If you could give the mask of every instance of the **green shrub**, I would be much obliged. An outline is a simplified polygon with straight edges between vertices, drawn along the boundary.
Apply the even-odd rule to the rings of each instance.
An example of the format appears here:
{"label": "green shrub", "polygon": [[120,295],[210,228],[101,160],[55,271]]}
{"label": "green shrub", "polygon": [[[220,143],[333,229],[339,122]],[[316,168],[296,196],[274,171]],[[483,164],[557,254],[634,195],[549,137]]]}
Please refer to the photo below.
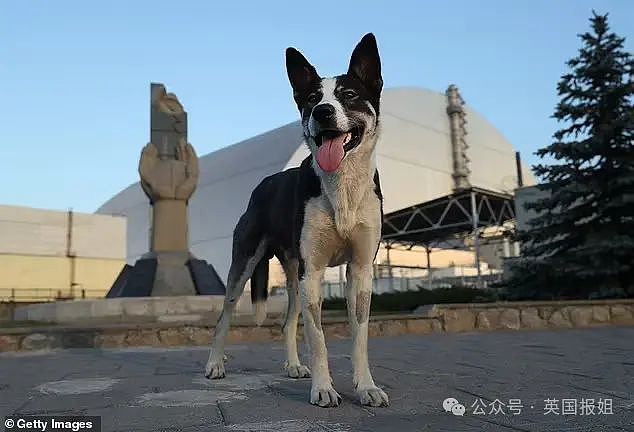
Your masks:
{"label": "green shrub", "polygon": [[[448,288],[442,288],[429,290],[417,285],[418,290],[392,293],[375,294],[372,296],[371,311],[386,312],[410,311],[422,305],[432,304],[455,303],[473,303],[492,302],[498,299],[495,291],[477,289],[459,286]],[[346,303],[345,299],[340,298],[338,299],[328,299],[323,301],[323,308],[330,310],[341,310],[346,308]]]}

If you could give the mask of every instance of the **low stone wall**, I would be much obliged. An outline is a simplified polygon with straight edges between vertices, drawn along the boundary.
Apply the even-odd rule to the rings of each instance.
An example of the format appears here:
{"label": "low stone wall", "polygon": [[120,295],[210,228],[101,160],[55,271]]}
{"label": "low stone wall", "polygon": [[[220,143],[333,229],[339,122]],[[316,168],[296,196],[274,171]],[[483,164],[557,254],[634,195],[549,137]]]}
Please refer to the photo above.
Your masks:
{"label": "low stone wall", "polygon": [[[505,330],[554,329],[578,328],[617,325],[622,326],[634,326],[634,300],[617,300],[613,301],[538,302],[442,305],[421,306],[414,314],[377,316],[371,317],[369,328],[370,337],[409,334],[419,334]],[[0,329],[0,351],[34,350],[68,348],[111,348],[141,346],[161,347],[191,345],[209,345],[212,339],[213,323],[190,323],[164,322],[162,323],[114,324],[95,326],[58,326],[11,328]],[[282,340],[281,320],[268,320],[261,328],[251,325],[252,319],[237,317],[228,337],[230,342],[259,342],[275,340]],[[326,315],[322,321],[327,339],[350,337],[347,319]],[[298,333],[302,337],[301,325]]]}
{"label": "low stone wall", "polygon": [[592,327],[610,325],[634,325],[634,299],[629,300],[567,301],[537,302],[506,302],[475,304],[461,304],[435,305],[427,307],[422,307],[417,310],[423,316],[437,318],[442,321],[444,330],[450,332],[469,331],[536,329],[559,328],[573,328]]}
{"label": "low stone wall", "polygon": [[[210,345],[214,329],[213,325],[193,325],[186,323],[145,323],[133,325],[113,325],[81,328],[73,327],[27,328],[0,329],[0,351],[45,350],[67,348],[111,348],[145,346],[160,347],[195,345]],[[378,336],[442,332],[442,326],[438,320],[408,315],[395,317],[376,317],[370,323],[369,330],[370,336]],[[259,327],[238,323],[232,326],[228,335],[228,340],[233,343],[279,341],[283,340],[281,321],[277,320]],[[347,320],[342,318],[324,318],[323,327],[327,338],[341,339],[350,337]],[[303,331],[301,324],[297,335],[302,339]]]}

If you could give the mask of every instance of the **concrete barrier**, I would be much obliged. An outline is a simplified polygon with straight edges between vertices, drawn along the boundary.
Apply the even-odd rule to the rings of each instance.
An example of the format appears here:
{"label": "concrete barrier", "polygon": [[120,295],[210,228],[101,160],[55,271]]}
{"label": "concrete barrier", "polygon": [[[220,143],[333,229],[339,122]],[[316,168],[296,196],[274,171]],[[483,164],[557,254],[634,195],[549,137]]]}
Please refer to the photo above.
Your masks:
{"label": "concrete barrier", "polygon": [[0,322],[5,321],[12,321],[13,319],[15,307],[15,303],[13,302],[6,302],[2,301],[1,303],[0,301]]}
{"label": "concrete barrier", "polygon": [[[58,324],[103,323],[113,323],[179,321],[179,317],[185,321],[204,321],[215,320],[223,309],[224,296],[186,296],[122,298],[60,301],[15,307],[14,320]],[[278,316],[285,311],[287,301],[285,296],[272,296],[267,302],[267,311],[273,316]],[[243,295],[238,301],[235,313],[239,315],[251,316],[253,312],[249,295]]]}

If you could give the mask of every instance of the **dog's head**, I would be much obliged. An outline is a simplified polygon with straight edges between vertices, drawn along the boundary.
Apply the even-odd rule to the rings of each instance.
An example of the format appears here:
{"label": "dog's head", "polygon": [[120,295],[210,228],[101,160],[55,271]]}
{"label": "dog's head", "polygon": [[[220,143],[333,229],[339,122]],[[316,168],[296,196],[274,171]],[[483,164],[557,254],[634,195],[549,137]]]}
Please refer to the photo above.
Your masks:
{"label": "dog's head", "polygon": [[321,78],[315,69],[298,50],[291,48],[286,49],[286,66],[294,97],[301,115],[304,135],[312,155],[324,172],[333,172],[338,170],[347,154],[362,150],[363,145],[374,146],[376,141],[365,139],[375,135],[378,127],[380,95],[382,88],[381,65],[376,41],[373,34],[366,34],[353,51],[347,73],[333,78]]}

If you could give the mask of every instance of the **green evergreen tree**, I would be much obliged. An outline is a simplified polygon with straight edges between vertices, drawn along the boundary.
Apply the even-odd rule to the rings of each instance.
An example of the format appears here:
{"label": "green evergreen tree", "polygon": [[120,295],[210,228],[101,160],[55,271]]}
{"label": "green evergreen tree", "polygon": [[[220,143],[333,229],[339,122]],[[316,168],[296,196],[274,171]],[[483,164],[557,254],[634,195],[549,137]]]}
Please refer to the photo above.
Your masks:
{"label": "green evergreen tree", "polygon": [[554,134],[554,143],[535,152],[538,156],[553,161],[534,166],[535,173],[543,183],[538,187],[545,192],[543,197],[525,207],[538,215],[529,222],[529,229],[519,235],[523,243],[522,256],[513,270],[513,283],[516,293],[526,297],[569,297],[585,298],[595,296],[634,295],[634,58],[624,48],[624,39],[609,31],[607,15],[592,14],[591,31],[579,35],[583,43],[577,57],[566,62],[571,71],[562,76],[557,88],[560,99],[553,116],[563,127]]}

